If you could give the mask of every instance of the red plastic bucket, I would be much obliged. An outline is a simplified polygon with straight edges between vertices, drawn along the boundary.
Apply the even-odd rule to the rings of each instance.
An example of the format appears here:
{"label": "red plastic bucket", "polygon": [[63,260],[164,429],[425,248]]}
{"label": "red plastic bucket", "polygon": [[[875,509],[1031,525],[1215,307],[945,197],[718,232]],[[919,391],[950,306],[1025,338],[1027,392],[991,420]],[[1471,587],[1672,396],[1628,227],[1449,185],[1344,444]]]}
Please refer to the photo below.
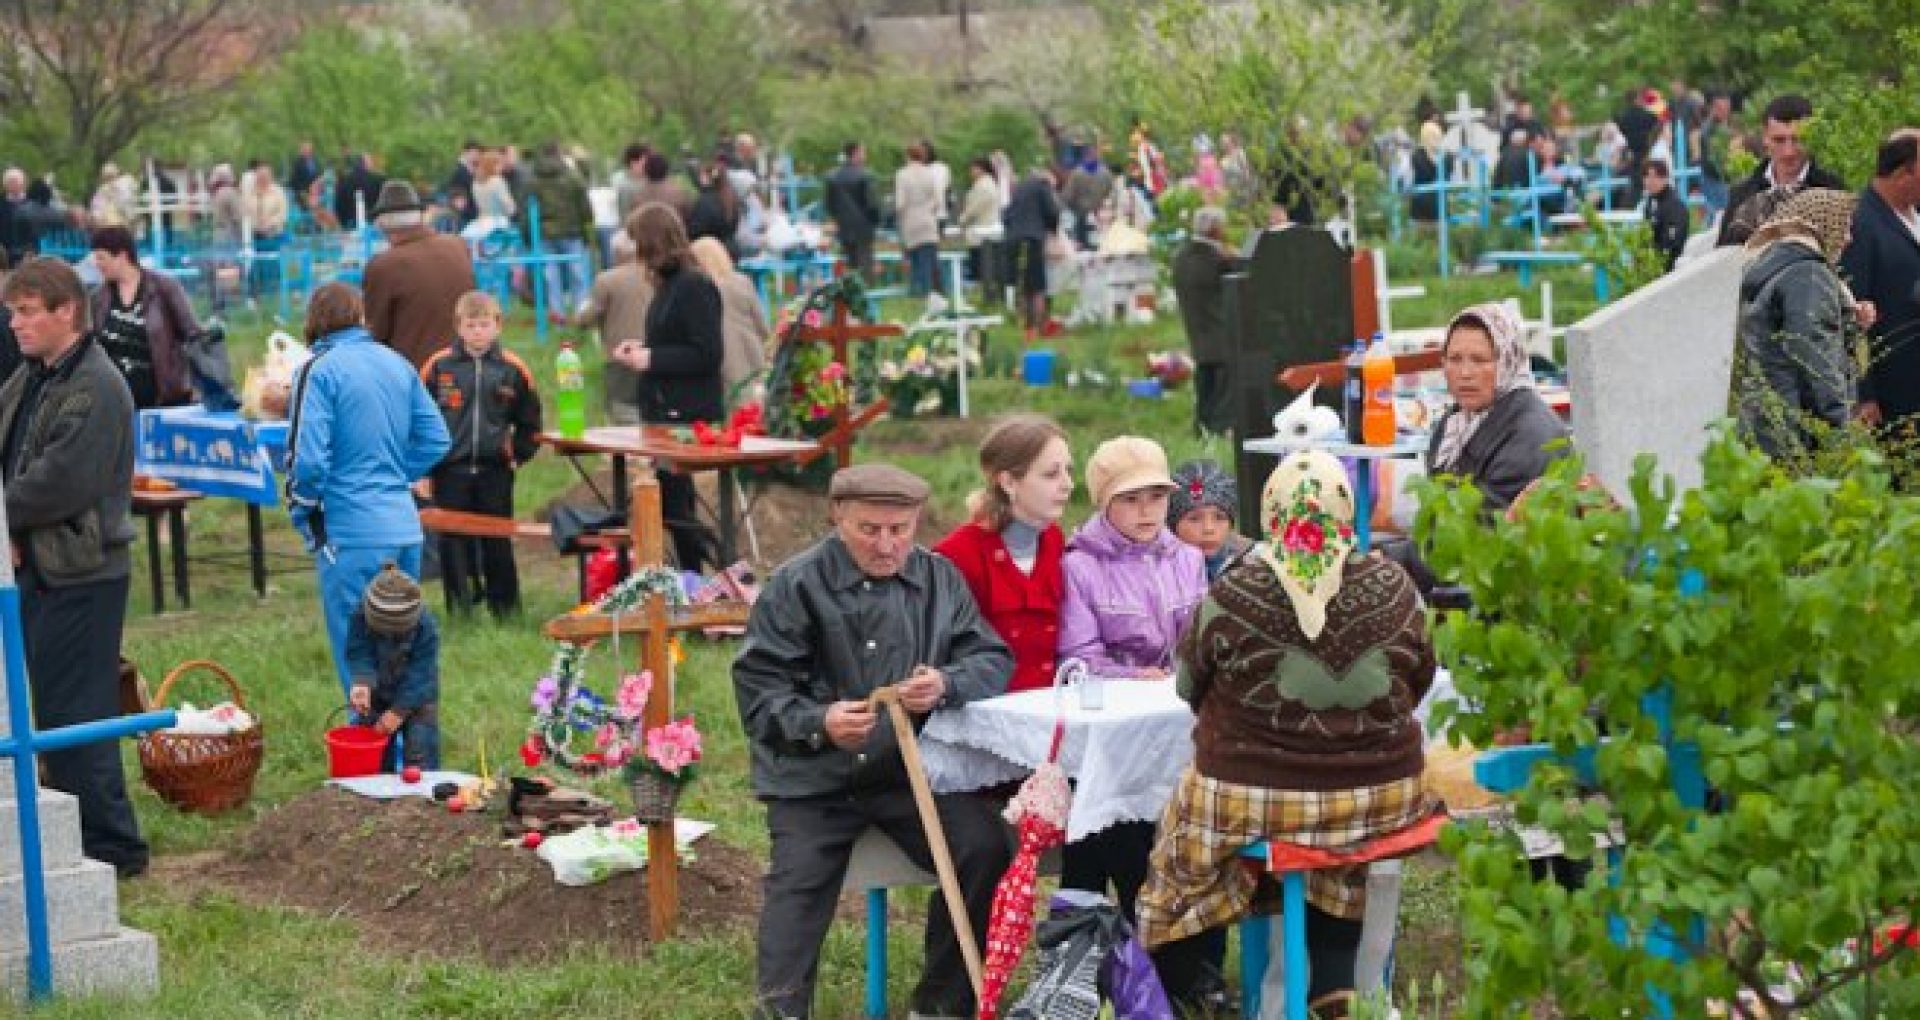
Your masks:
{"label": "red plastic bucket", "polygon": [[331,728],[324,735],[329,757],[329,773],[331,778],[349,778],[373,775],[381,771],[390,738],[374,727],[363,725],[348,725]]}

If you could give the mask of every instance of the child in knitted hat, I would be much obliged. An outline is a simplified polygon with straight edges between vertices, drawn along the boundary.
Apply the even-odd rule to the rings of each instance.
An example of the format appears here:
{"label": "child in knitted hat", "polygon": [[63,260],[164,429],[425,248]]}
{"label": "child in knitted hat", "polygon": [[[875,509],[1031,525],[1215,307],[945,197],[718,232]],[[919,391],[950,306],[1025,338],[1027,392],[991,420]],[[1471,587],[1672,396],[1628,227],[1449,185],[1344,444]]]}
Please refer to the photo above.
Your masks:
{"label": "child in knitted hat", "polygon": [[424,610],[419,585],[395,564],[389,561],[368,585],[360,605],[350,621],[346,656],[351,678],[349,705],[362,720],[370,719],[383,734],[401,733],[404,764],[430,769],[439,767],[438,688],[438,634],[435,618]]}
{"label": "child in knitted hat", "polygon": [[1236,531],[1238,490],[1236,479],[1213,460],[1202,459],[1184,462],[1172,474],[1174,488],[1169,498],[1167,524],[1180,540],[1198,549],[1206,559],[1207,578],[1211,584],[1253,547],[1253,541]]}

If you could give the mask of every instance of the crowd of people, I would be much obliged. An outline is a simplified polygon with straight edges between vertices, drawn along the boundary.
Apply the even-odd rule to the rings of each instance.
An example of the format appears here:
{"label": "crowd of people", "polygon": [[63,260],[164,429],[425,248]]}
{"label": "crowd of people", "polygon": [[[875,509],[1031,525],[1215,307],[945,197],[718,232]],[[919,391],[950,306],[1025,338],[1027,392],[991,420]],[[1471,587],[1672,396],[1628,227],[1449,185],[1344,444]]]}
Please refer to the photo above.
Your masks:
{"label": "crowd of people", "polygon": [[[1444,586],[1405,539],[1356,549],[1356,500],[1341,464],[1312,451],[1286,457],[1264,482],[1258,522],[1238,522],[1238,479],[1211,461],[1173,466],[1152,437],[1109,437],[1083,464],[1094,514],[1067,533],[1075,461],[1066,431],[1045,417],[1016,413],[985,435],[967,521],[927,549],[915,543],[928,483],[887,464],[844,468],[831,479],[832,534],[776,569],[761,594],[731,673],[773,848],[759,933],[756,993],[768,1017],[808,1016],[819,957],[855,839],[876,825],[920,865],[931,865],[891,723],[867,699],[889,684],[912,715],[1051,684],[1066,659],[1123,682],[1173,683],[1196,712],[1195,756],[1160,818],[1115,824],[1065,847],[1062,885],[1109,895],[1138,931],[1177,1006],[1220,1006],[1225,926],[1252,909],[1260,890],[1233,854],[1259,839],[1342,847],[1403,829],[1433,810],[1421,790],[1422,732],[1412,713],[1435,675],[1425,604]],[[513,147],[468,144],[434,202],[351,153],[334,174],[303,144],[283,189],[266,162],[206,174],[212,226],[272,246],[300,219],[368,222],[388,243],[364,268],[364,288],[327,282],[309,296],[304,331],[313,353],[292,384],[286,499],[313,561],[342,697],[383,730],[401,734],[409,763],[438,762],[438,627],[418,592],[425,550],[419,504],[510,516],[516,469],[536,454],[542,407],[532,371],[499,343],[503,309],[475,284],[474,247],[501,231],[534,231],[549,251],[601,257],[583,173],[561,145],[542,145],[528,167]],[[0,176],[0,296],[0,472],[15,548],[37,722],[45,728],[118,713],[116,645],[127,599],[134,410],[203,399],[221,378],[180,284],[142,265],[133,179],[111,166],[83,211],[15,167]],[[1764,451],[1785,457],[1853,418],[1895,426],[1920,413],[1920,368],[1908,337],[1920,317],[1920,130],[1899,131],[1878,146],[1875,177],[1857,197],[1816,164],[1799,135],[1812,105],[1788,95],[1765,106],[1754,174],[1729,181],[1724,154],[1736,136],[1728,98],[1647,92],[1601,134],[1671,261],[1692,229],[1669,154],[1678,130],[1695,137],[1718,242],[1747,247],[1738,347],[1755,384],[1735,383],[1740,423]],[[736,263],[766,246],[776,206],[754,138],[740,134],[684,168],[644,142],[628,147],[613,191],[621,227],[591,280],[552,265],[557,314],[600,331],[609,421],[672,426],[718,420],[752,392],[774,341],[757,290]],[[1029,340],[1051,328],[1046,269],[1053,245],[1145,237],[1175,176],[1144,124],[1115,159],[1100,139],[1060,142],[1025,175],[1000,151],[970,159],[962,195],[930,142],[913,142],[891,188],[891,213],[914,294],[942,290],[937,254],[948,223],[958,228],[982,276],[989,238],[1009,251]],[[1491,513],[1513,508],[1567,447],[1568,429],[1537,394],[1519,323],[1504,304],[1465,308],[1445,327],[1442,368],[1452,406],[1432,428],[1426,471],[1477,485]],[[1237,267],[1224,202],[1260,195],[1277,230],[1314,222],[1314,181],[1258,182],[1233,135],[1193,146],[1192,178],[1208,202],[1192,216],[1171,273],[1197,369],[1196,425],[1228,431],[1222,278]],[[79,797],[86,854],[137,875],[148,859],[111,744],[47,754],[48,781]],[[1349,1008],[1365,890],[1354,868],[1316,872],[1309,890],[1313,996],[1327,1017]],[[937,798],[978,939],[1009,851],[992,792]],[[869,273],[888,202],[856,142],[825,181],[824,204],[849,268]],[[440,539],[449,602],[509,616],[519,608],[519,581],[505,540]],[[967,1016],[975,1007],[943,899],[934,898],[917,1016]],[[1503,123],[1514,159],[1497,170],[1576,176],[1561,103],[1544,126],[1522,100]],[[663,511],[683,568],[712,560],[687,478],[661,472]],[[37,230],[84,223],[99,285],[89,294],[67,262],[33,256]],[[1437,112],[1410,153],[1413,180],[1444,173]]]}

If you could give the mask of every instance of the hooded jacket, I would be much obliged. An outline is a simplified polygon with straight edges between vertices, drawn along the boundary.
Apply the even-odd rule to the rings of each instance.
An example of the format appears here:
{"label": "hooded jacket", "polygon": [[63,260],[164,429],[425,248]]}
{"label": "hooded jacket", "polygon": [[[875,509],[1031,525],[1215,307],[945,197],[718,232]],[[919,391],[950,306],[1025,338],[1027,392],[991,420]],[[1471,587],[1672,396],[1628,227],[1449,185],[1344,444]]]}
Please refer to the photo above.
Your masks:
{"label": "hooded jacket", "polygon": [[1742,279],[1739,327],[1740,355],[1733,380],[1741,429],[1766,453],[1776,457],[1804,448],[1811,438],[1802,415],[1809,415],[1836,427],[1846,423],[1853,394],[1852,370],[1847,353],[1845,330],[1847,296],[1835,270],[1814,246],[1792,239],[1773,242],[1749,266]]}
{"label": "hooded jacket", "polygon": [[468,354],[458,339],[437,354],[422,369],[421,378],[441,412],[452,441],[442,466],[505,465],[511,467],[528,461],[539,451],[538,436],[541,426],[541,408],[532,374],[520,358],[497,343],[478,358]]}
{"label": "hooded jacket", "polygon": [[1182,542],[1164,525],[1152,541],[1138,544],[1120,533],[1101,512],[1084,524],[1070,540],[1063,561],[1066,589],[1060,612],[1059,658],[1082,658],[1098,676],[1136,677],[1153,668],[1172,669],[1175,649],[1207,589],[1205,559],[1199,550]]}
{"label": "hooded jacket", "polygon": [[421,542],[422,531],[409,486],[441,462],[451,443],[440,413],[406,360],[374,339],[364,328],[354,327],[322,337],[295,379],[288,442],[287,498],[293,522],[312,548],[397,546]]}

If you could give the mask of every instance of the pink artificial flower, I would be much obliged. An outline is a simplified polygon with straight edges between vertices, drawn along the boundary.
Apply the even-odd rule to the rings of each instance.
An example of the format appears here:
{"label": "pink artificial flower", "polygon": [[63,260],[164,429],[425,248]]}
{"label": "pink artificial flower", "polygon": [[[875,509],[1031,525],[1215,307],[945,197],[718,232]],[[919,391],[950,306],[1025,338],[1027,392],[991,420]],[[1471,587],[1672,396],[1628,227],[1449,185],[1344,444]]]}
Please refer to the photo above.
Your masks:
{"label": "pink artificial flower", "polygon": [[635,819],[629,817],[613,822],[610,828],[610,833],[615,837],[626,839],[636,838],[645,834],[645,827],[639,824]]}
{"label": "pink artificial flower", "polygon": [[802,318],[803,324],[810,328],[819,327],[824,320],[820,311],[816,309],[806,312]]}
{"label": "pink artificial flower", "polygon": [[678,777],[683,769],[699,760],[701,752],[701,737],[690,716],[655,729],[646,733],[646,756],[665,773]]}
{"label": "pink artificial flower", "polygon": [[830,382],[836,382],[844,379],[846,372],[845,366],[839,362],[830,362],[821,368],[820,373],[821,378]]}
{"label": "pink artificial flower", "polygon": [[624,676],[617,692],[617,714],[621,717],[630,720],[637,720],[643,715],[649,698],[653,680],[650,670]]}
{"label": "pink artificial flower", "polygon": [[816,402],[810,406],[810,417],[815,420],[824,419],[830,415],[830,410],[826,405]]}
{"label": "pink artificial flower", "polygon": [[605,748],[602,755],[604,763],[608,768],[617,768],[627,763],[632,758],[632,747],[626,740],[616,739]]}
{"label": "pink artificial flower", "polygon": [[595,735],[595,746],[604,752],[617,741],[620,732],[614,723],[606,723],[597,728]]}

